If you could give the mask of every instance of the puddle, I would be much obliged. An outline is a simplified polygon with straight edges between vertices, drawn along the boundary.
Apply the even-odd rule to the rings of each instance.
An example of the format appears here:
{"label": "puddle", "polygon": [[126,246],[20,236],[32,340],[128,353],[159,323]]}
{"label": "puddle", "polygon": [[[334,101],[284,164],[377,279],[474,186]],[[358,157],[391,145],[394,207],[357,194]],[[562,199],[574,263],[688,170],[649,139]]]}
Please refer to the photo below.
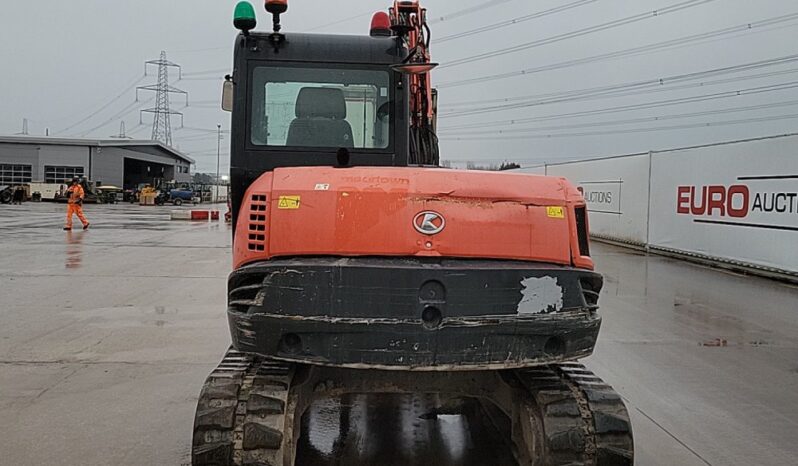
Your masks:
{"label": "puddle", "polygon": [[[298,446],[296,463],[305,466],[337,465],[424,466],[455,466],[516,465],[508,441],[499,435],[495,428],[484,420],[461,414],[450,414],[448,409],[443,409],[434,395],[365,394],[317,400],[302,417],[302,431]],[[442,412],[431,419],[424,419],[429,412]]]}

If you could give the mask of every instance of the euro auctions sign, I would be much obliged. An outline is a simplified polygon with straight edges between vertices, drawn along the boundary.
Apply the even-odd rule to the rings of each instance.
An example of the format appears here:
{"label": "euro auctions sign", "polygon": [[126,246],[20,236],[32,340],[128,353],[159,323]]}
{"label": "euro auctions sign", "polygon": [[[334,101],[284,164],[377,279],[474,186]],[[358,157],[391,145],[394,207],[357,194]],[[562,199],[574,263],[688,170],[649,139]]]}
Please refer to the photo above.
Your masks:
{"label": "euro auctions sign", "polygon": [[649,243],[653,246],[695,253],[794,272],[798,272],[798,248],[793,247],[798,237],[798,137],[792,136],[656,153],[652,155],[650,221],[650,234]]}
{"label": "euro auctions sign", "polygon": [[[677,201],[676,210],[677,214],[692,215],[696,223],[711,223],[754,228],[793,230],[798,231],[798,227],[790,225],[795,219],[788,216],[798,215],[798,190],[795,185],[798,184],[798,174],[792,175],[739,176],[737,180],[741,184],[701,186],[691,185],[678,186],[676,190]],[[744,220],[757,221],[752,223]]]}
{"label": "euro auctions sign", "polygon": [[590,212],[614,214],[621,214],[621,200],[622,186],[623,182],[620,180],[611,180],[607,181],[579,181],[577,188],[583,195]]}

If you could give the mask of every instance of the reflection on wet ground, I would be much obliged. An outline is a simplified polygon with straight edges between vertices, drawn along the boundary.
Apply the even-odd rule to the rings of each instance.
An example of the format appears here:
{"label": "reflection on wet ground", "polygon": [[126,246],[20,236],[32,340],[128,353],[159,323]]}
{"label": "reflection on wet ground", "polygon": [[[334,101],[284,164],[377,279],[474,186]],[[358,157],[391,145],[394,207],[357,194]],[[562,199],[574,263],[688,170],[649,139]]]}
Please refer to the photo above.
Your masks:
{"label": "reflection on wet ground", "polygon": [[516,464],[512,456],[510,444],[488,423],[474,415],[458,414],[431,416],[427,414],[436,407],[435,397],[431,395],[372,394],[368,395],[354,395],[316,401],[302,418],[302,434],[298,448],[297,465],[308,466],[336,465],[381,466],[482,466],[491,465],[512,466]]}
{"label": "reflection on wet ground", "polygon": [[66,269],[76,269],[81,267],[83,250],[82,245],[84,237],[87,233],[86,231],[75,232],[71,231],[66,231],[65,266]]}
{"label": "reflection on wet ground", "polygon": [[142,207],[135,205],[87,205],[83,208],[93,224],[87,232],[77,227],[70,233],[63,231],[65,205],[42,202],[14,206],[0,205],[0,418],[0,465],[35,466],[55,464],[89,466],[189,465],[192,421],[201,384],[230,343],[225,314],[226,280],[230,267],[230,228],[222,222],[170,222],[170,207]]}
{"label": "reflection on wet ground", "polygon": [[620,392],[629,408],[635,433],[637,462],[641,464],[740,465],[763,464],[795,464],[798,452],[798,379],[793,371],[798,360],[798,288],[783,283],[709,268],[655,255],[648,256],[598,243],[593,249],[598,271],[606,278],[599,303],[604,324],[594,353],[585,363]]}

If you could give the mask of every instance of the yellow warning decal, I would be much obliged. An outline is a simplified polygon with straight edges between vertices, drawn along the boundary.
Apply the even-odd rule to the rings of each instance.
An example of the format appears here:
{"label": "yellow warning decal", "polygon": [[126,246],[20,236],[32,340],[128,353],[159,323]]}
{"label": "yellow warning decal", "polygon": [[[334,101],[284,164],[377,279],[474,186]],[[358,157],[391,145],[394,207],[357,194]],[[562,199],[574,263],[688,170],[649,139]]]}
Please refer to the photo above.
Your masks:
{"label": "yellow warning decal", "polygon": [[301,197],[297,195],[295,196],[279,196],[278,209],[300,209],[300,201]]}
{"label": "yellow warning decal", "polygon": [[558,218],[562,219],[565,218],[564,212],[564,208],[560,206],[548,206],[550,207],[546,207],[548,217],[553,218]]}

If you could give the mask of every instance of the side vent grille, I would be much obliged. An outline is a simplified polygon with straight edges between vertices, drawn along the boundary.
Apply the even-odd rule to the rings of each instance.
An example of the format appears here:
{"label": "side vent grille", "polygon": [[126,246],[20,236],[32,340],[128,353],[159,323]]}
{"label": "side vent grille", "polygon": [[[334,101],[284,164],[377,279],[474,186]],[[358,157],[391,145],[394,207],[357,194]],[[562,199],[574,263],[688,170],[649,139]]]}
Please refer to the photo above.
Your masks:
{"label": "side vent grille", "polygon": [[598,308],[599,295],[603,285],[603,279],[599,276],[586,277],[584,276],[579,279],[583,295],[588,308],[592,311],[596,311]]}
{"label": "side vent grille", "polygon": [[250,201],[248,235],[248,249],[251,251],[264,251],[266,244],[266,225],[267,197],[265,194],[253,194]]}
{"label": "side vent grille", "polygon": [[235,283],[230,283],[230,287],[228,297],[228,306],[234,309],[238,312],[247,313],[250,306],[256,306],[260,304],[258,297],[258,292],[263,288],[263,276],[259,274],[248,276]]}
{"label": "side vent grille", "polygon": [[590,256],[587,222],[587,211],[585,206],[575,208],[575,216],[577,231],[579,251],[581,256]]}

